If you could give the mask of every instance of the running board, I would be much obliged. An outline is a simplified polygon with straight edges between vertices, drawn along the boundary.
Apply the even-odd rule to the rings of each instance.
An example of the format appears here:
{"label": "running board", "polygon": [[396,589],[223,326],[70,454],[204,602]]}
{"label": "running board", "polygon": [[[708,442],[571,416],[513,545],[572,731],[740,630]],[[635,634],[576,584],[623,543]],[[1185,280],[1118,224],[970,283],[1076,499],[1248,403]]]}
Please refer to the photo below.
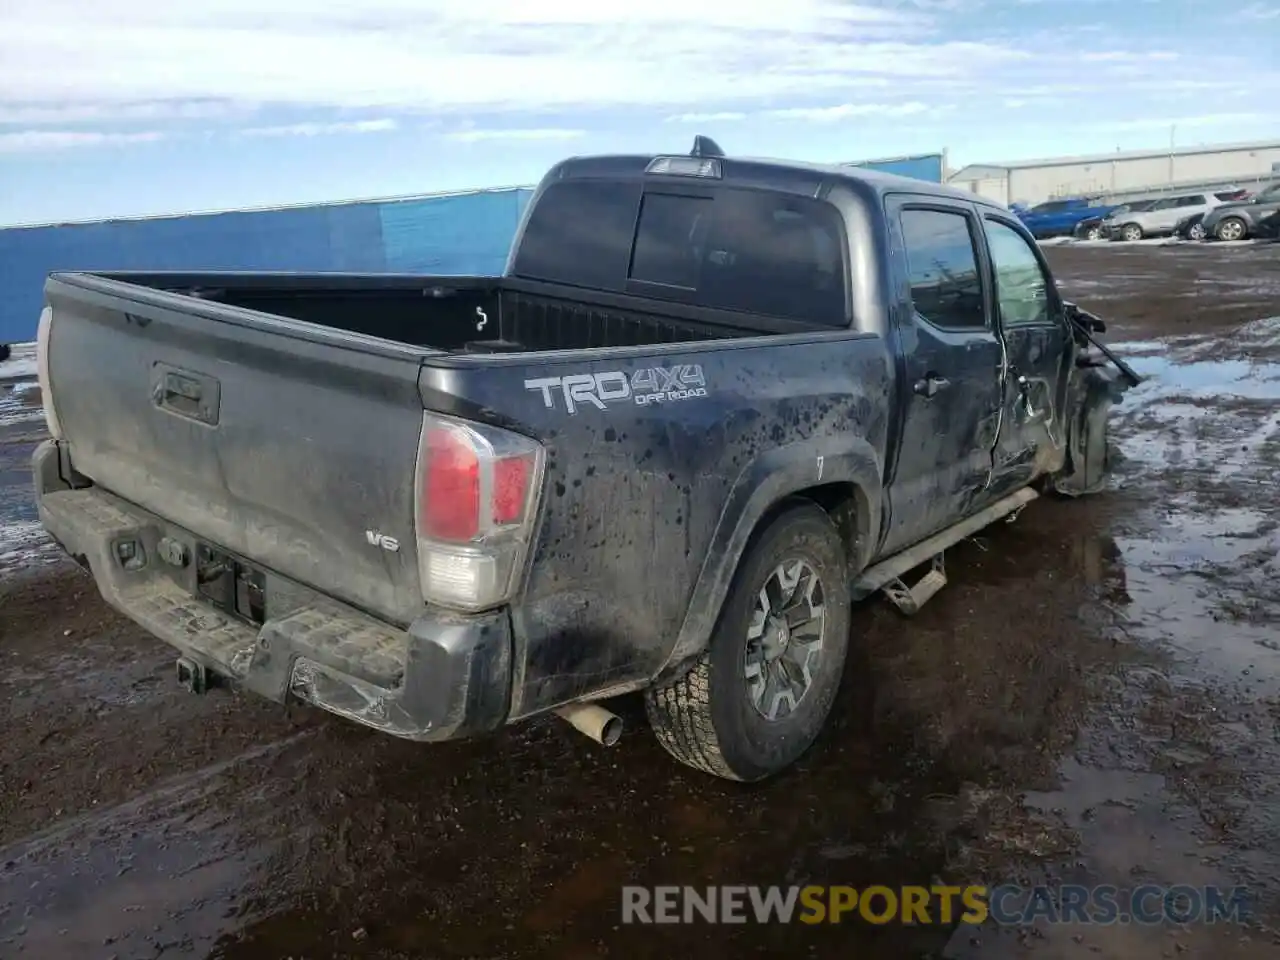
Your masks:
{"label": "running board", "polygon": [[[1029,486],[985,508],[976,514],[865,570],[853,582],[851,591],[854,602],[863,599],[880,590],[907,616],[913,615],[946,584],[944,550],[1004,517],[1011,521],[1024,506],[1039,495]],[[927,561],[932,561],[930,570],[911,588],[900,579],[904,574]]]}

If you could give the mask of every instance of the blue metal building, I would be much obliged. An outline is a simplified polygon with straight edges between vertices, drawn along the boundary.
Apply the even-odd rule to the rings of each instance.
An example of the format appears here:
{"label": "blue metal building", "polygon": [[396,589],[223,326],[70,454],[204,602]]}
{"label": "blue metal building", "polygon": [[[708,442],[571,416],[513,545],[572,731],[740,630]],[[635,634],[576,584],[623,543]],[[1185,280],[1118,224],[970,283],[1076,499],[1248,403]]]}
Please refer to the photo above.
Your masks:
{"label": "blue metal building", "polygon": [[520,216],[533,191],[527,187],[309,206],[0,229],[0,344],[33,340],[43,297],[43,282],[50,272],[66,270],[238,270],[333,271],[450,274],[501,273]]}
{"label": "blue metal building", "polygon": [[[66,270],[248,270],[381,272],[441,274],[496,274],[502,271],[514,232],[533,189],[518,187],[457,193],[280,208],[0,229],[0,344],[33,340],[48,273]],[[946,154],[928,154],[846,164],[937,182],[944,181]]]}
{"label": "blue metal building", "polygon": [[946,151],[942,153],[922,154],[847,163],[841,165],[868,169],[938,183],[945,182],[947,171]]}

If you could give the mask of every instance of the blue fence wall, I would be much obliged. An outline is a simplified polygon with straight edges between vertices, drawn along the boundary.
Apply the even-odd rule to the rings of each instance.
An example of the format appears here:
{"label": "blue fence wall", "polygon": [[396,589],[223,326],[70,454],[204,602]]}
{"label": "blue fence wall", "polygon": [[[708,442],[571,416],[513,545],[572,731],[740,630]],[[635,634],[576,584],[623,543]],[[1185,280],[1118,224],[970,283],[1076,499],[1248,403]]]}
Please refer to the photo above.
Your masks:
{"label": "blue fence wall", "polygon": [[0,229],[0,344],[33,340],[43,299],[43,283],[50,272],[66,270],[249,270],[392,272],[456,274],[501,272],[519,218],[532,192],[528,189],[507,189],[446,196],[162,218]]}
{"label": "blue fence wall", "polygon": [[928,154],[885,159],[854,162],[844,165],[939,183],[945,180],[945,159],[943,154]]}

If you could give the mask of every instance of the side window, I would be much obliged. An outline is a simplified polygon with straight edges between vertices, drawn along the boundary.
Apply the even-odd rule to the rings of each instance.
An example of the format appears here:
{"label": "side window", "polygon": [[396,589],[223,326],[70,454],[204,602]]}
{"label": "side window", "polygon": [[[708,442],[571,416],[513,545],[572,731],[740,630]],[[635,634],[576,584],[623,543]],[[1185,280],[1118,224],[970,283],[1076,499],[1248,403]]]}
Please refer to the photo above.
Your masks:
{"label": "side window", "polygon": [[904,209],[901,218],[913,305],[917,313],[933,325],[943,328],[981,329],[986,326],[983,294],[969,217],[961,213],[921,209]]}
{"label": "side window", "polygon": [[680,289],[703,306],[836,326],[845,325],[845,277],[841,222],[837,212],[828,204],[808,198],[761,191],[723,189],[711,199],[651,192],[645,193],[628,279]]}
{"label": "side window", "polygon": [[516,276],[597,289],[621,291],[624,287],[640,196],[639,184],[582,179],[557,182],[550,185],[537,201],[526,225],[513,267]]}
{"label": "side window", "polygon": [[985,225],[996,282],[996,292],[1002,324],[1007,328],[1011,326],[1050,322],[1052,318],[1048,288],[1048,280],[1033,250],[1023,237],[1007,225],[988,219]]}

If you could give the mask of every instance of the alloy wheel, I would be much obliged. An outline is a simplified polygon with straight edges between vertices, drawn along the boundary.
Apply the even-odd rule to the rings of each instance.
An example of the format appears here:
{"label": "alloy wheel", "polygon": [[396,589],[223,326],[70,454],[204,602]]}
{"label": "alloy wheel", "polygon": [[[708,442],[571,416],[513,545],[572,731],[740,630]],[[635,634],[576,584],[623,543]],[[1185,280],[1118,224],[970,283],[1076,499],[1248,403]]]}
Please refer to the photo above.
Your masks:
{"label": "alloy wheel", "polygon": [[744,672],[752,705],[761,716],[770,721],[780,720],[795,710],[809,692],[825,638],[826,620],[823,584],[811,565],[805,560],[791,559],[777,565],[759,590],[747,633]]}

